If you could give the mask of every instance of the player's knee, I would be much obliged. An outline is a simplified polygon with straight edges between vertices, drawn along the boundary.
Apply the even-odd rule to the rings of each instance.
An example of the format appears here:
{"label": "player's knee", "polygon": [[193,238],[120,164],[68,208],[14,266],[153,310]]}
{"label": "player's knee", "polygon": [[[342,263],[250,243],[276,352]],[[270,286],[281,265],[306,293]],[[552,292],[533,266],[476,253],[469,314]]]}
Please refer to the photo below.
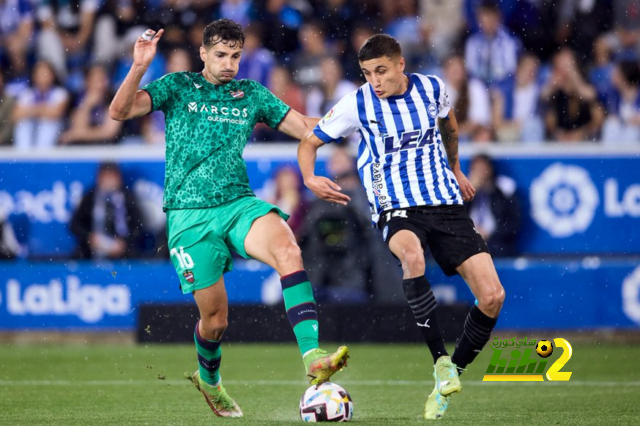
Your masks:
{"label": "player's knee", "polygon": [[222,336],[226,330],[228,326],[228,320],[226,316],[220,315],[215,315],[205,319],[201,319],[201,321],[204,337],[210,340],[219,340]]}
{"label": "player's knee", "polygon": [[288,269],[292,267],[298,267],[302,264],[302,260],[301,250],[297,244],[291,242],[286,244],[279,245],[273,250],[273,254],[276,263],[279,269]]}
{"label": "player's knee", "polygon": [[490,290],[484,292],[481,296],[478,301],[481,309],[485,312],[490,315],[497,315],[500,311],[503,305],[505,298],[505,292],[503,287],[498,282],[497,285],[492,286]]}
{"label": "player's knee", "polygon": [[415,249],[411,248],[407,248],[402,250],[401,257],[401,261],[403,270],[406,276],[408,273],[411,277],[418,276],[424,274],[425,268],[425,264],[424,253],[420,250]]}

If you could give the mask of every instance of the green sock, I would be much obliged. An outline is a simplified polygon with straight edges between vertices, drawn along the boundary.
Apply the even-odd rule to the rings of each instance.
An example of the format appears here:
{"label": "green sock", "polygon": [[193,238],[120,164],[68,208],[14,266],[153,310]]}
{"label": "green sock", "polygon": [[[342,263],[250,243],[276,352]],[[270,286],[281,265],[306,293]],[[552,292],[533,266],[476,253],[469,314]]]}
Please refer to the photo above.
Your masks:
{"label": "green sock", "polygon": [[194,336],[195,343],[198,357],[200,377],[203,382],[214,387],[218,385],[220,381],[220,377],[219,370],[221,362],[221,354],[220,341],[213,341],[202,338],[198,330],[199,322],[198,322],[195,329]]}
{"label": "green sock", "polygon": [[283,290],[283,294],[287,315],[297,340],[301,354],[303,355],[309,351],[318,348],[318,340],[319,328],[317,318],[316,306],[311,285],[308,279],[306,272],[302,270],[281,278],[281,282]]}

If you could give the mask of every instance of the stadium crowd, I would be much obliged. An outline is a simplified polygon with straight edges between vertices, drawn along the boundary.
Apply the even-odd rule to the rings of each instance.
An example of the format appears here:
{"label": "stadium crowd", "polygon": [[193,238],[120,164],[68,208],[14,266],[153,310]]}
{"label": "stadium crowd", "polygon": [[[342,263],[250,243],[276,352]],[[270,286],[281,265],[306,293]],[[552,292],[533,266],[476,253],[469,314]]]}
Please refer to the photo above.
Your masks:
{"label": "stadium crowd", "polygon": [[[321,116],[343,96],[364,82],[357,63],[357,50],[366,38],[377,32],[388,32],[402,43],[408,71],[442,75],[461,127],[461,141],[477,143],[495,141],[524,143],[598,141],[608,144],[640,144],[640,6],[637,0],[506,0],[490,2],[483,0],[258,0],[0,0],[0,144],[24,149],[62,145],[110,144],[163,144],[165,123],[160,112],[123,124],[108,118],[108,104],[132,62],[132,45],[146,28],[166,29],[159,51],[142,84],[169,72],[201,69],[197,54],[204,25],[222,16],[240,22],[247,30],[239,77],[258,80],[297,110],[312,116]],[[253,136],[256,141],[285,140],[283,134],[258,126]]]}

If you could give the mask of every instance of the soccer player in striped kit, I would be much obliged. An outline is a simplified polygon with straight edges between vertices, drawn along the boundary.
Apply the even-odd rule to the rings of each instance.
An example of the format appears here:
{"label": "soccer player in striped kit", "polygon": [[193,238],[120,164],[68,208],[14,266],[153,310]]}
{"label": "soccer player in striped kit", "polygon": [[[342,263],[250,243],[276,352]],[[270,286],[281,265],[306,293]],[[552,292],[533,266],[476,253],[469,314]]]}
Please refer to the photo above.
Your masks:
{"label": "soccer player in striped kit", "polygon": [[[462,203],[473,198],[475,190],[461,170],[458,158],[458,129],[455,116],[449,104],[444,83],[436,76],[404,73],[405,63],[399,43],[389,35],[377,34],[368,39],[359,50],[359,62],[367,83],[338,102],[302,141],[298,149],[298,159],[305,183],[318,197],[334,203],[346,204],[350,200],[332,180],[314,174],[316,151],[323,145],[343,138],[357,131],[360,135],[357,164],[361,179],[367,194],[374,224],[382,230],[382,236],[392,253],[400,260],[403,271],[403,288],[418,325],[433,356],[435,387],[425,405],[425,419],[437,419],[444,415],[452,395],[462,389],[459,375],[484,347],[494,327],[505,296],[486,244],[475,228]],[[424,247],[428,246],[435,260],[447,275],[462,275],[478,301],[470,310],[461,336],[451,358],[445,349],[436,315],[436,301],[425,275]]]}

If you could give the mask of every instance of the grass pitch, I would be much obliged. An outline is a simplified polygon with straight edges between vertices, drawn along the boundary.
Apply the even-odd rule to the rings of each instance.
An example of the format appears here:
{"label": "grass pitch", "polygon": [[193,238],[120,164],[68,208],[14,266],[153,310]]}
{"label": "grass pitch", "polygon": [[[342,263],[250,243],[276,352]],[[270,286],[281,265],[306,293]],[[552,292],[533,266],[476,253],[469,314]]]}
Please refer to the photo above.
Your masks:
{"label": "grass pitch", "polygon": [[[223,419],[215,417],[201,396],[182,375],[196,369],[195,349],[192,345],[106,346],[59,346],[43,345],[0,345],[0,425],[202,425],[221,424],[246,425],[283,425],[301,423],[298,413],[298,400],[307,387],[302,363],[295,345],[267,345],[223,344],[223,381],[231,396],[237,400],[246,415],[243,419]],[[516,383],[487,383],[481,381],[492,352],[486,349],[463,376],[463,392],[454,396],[446,416],[440,423],[478,425],[515,424],[640,424],[640,345],[620,345],[574,344],[572,357],[563,371],[573,372],[570,382]],[[352,356],[347,369],[335,376],[335,381],[349,391],[354,401],[354,423],[364,425],[413,425],[429,423],[422,418],[424,403],[433,386],[430,356],[425,345],[350,345]],[[558,351],[549,358],[553,361],[560,356]],[[329,350],[336,345],[323,345]]]}

